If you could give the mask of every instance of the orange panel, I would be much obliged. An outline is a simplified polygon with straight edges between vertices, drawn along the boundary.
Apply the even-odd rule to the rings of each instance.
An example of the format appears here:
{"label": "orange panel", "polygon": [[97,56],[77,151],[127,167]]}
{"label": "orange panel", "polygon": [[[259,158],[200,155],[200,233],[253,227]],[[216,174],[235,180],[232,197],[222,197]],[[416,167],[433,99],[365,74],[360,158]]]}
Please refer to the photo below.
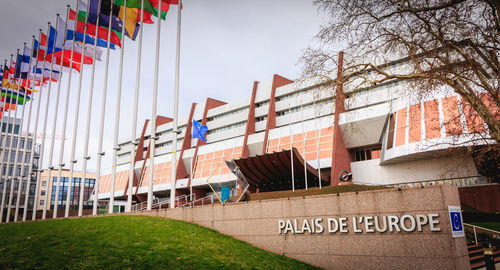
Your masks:
{"label": "orange panel", "polygon": [[266,152],[268,153],[272,153],[273,151],[277,151],[278,147],[276,146],[272,146],[274,147],[268,147],[267,151]]}
{"label": "orange panel", "polygon": [[317,155],[316,152],[312,152],[314,153],[310,153],[306,154],[306,159],[307,161],[311,160],[315,160],[317,159]]}
{"label": "orange panel", "polygon": [[326,129],[322,129],[321,132],[321,136],[328,135],[333,135],[333,128],[324,128]]}
{"label": "orange panel", "polygon": [[224,151],[224,155],[223,156],[225,157],[232,154],[233,150],[232,148],[228,148],[230,149],[225,149]]}
{"label": "orange panel", "polygon": [[306,152],[316,152],[317,150],[317,145],[307,145],[306,148]]}
{"label": "orange panel", "polygon": [[460,115],[458,107],[458,101],[456,96],[452,97],[444,98],[443,97],[442,102],[444,118],[444,124],[446,131],[446,135],[449,136],[455,135],[462,134],[462,128],[460,119]]}
{"label": "orange panel", "polygon": [[240,154],[242,152],[243,148],[242,146],[238,146],[240,147],[235,147],[233,153],[234,154]]}
{"label": "orange panel", "polygon": [[322,136],[324,135],[322,134],[320,138],[320,143],[329,143],[331,144],[333,140],[333,135]]}
{"label": "orange panel", "polygon": [[223,155],[223,151],[219,151],[215,152],[215,157],[221,157]]}
{"label": "orange panel", "polygon": [[317,140],[315,137],[311,139],[307,139],[306,141],[306,145],[315,145],[317,144]]}
{"label": "orange panel", "polygon": [[208,169],[207,171],[203,171],[201,177],[208,177],[210,175],[210,171]]}
{"label": "orange panel", "polygon": [[321,160],[323,158],[331,158],[332,152],[333,151],[320,151],[320,156]]}
{"label": "orange panel", "polygon": [[315,138],[317,137],[316,130],[311,131],[307,132],[307,136],[305,137],[310,138]]}
{"label": "orange panel", "polygon": [[426,139],[438,138],[441,137],[439,113],[438,102],[437,100],[433,100],[424,103],[424,111],[425,123]]}
{"label": "orange panel", "polygon": [[290,136],[285,136],[287,137],[281,137],[280,140],[280,145],[285,144],[291,143],[290,142]]}
{"label": "orange panel", "polygon": [[396,146],[399,146],[405,144],[406,128],[407,112],[407,108],[403,108],[405,109],[400,109],[397,114],[397,120],[396,139]]}
{"label": "orange panel", "polygon": [[298,134],[293,135],[293,141],[299,141],[304,140],[304,134],[302,133]]}
{"label": "orange panel", "polygon": [[279,139],[271,139],[273,140],[269,140],[268,146],[277,146],[279,143]]}
{"label": "orange panel", "polygon": [[214,154],[212,151],[211,153],[207,153],[205,156],[205,161],[208,160],[212,159],[214,155]]}
{"label": "orange panel", "polygon": [[418,104],[417,105],[413,105],[410,107],[409,122],[409,141],[410,143],[415,142],[417,142],[421,140],[421,106],[422,105]]}
{"label": "orange panel", "polygon": [[197,160],[199,161],[203,161],[205,159],[205,155],[204,154],[202,155],[198,155]]}
{"label": "orange panel", "polygon": [[289,150],[290,148],[290,144],[281,144],[279,149],[282,150]]}
{"label": "orange panel", "polygon": [[330,143],[320,143],[320,150],[332,150],[332,144]]}
{"label": "orange panel", "polygon": [[381,157],[381,150],[372,150],[371,153],[371,158],[373,159],[377,159]]}
{"label": "orange panel", "polygon": [[483,123],[483,121],[480,117],[478,113],[474,110],[470,104],[462,98],[461,100],[462,102],[463,111],[465,116],[468,129],[469,133],[483,132],[485,131]]}
{"label": "orange panel", "polygon": [[292,145],[292,146],[296,148],[298,147],[302,147],[304,146],[304,142],[302,141],[294,141]]}

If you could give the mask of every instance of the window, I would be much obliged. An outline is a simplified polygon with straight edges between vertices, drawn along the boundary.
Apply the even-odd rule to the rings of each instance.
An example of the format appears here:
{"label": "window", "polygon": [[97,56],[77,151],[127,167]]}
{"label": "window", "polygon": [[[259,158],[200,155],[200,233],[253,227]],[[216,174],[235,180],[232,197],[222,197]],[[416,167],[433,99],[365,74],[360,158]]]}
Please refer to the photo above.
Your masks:
{"label": "window", "polygon": [[42,189],[41,194],[43,197],[46,193],[46,191],[44,190],[43,191]]}
{"label": "window", "polygon": [[356,150],[354,151],[354,155],[355,161],[361,161],[375,159],[380,158],[381,152],[381,148],[379,147],[376,147],[372,148]]}
{"label": "window", "polygon": [[40,205],[44,205],[44,200],[40,200]]}
{"label": "window", "polygon": [[47,184],[47,182],[46,181],[42,181],[42,186],[46,186]]}

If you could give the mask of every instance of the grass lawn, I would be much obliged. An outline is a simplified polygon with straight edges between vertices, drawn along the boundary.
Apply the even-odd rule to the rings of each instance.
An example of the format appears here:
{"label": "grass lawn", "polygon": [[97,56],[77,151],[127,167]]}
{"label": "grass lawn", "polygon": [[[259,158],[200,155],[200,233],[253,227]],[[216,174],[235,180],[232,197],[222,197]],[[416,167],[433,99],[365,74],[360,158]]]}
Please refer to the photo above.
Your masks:
{"label": "grass lawn", "polygon": [[478,226],[489,229],[497,231],[500,231],[500,222],[471,222],[470,224]]}
{"label": "grass lawn", "polygon": [[314,269],[314,267],[289,258],[264,251],[246,243],[199,226],[183,222],[160,218],[137,216],[114,216],[106,217],[60,220],[0,225],[0,269]]}

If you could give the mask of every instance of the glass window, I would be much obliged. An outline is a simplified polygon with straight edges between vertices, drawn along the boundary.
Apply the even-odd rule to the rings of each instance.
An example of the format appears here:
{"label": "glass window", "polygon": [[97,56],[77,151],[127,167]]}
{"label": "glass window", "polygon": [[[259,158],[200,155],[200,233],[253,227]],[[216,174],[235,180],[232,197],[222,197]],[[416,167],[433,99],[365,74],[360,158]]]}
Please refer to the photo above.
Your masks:
{"label": "glass window", "polygon": [[44,200],[40,200],[40,205],[44,205]]}
{"label": "glass window", "polygon": [[42,181],[42,186],[46,186],[47,184],[47,182],[46,181]]}
{"label": "glass window", "polygon": [[41,194],[43,197],[46,193],[46,191],[44,190],[43,191],[42,189]]}
{"label": "glass window", "polygon": [[32,140],[30,139],[29,138],[27,148],[30,149],[32,148]]}

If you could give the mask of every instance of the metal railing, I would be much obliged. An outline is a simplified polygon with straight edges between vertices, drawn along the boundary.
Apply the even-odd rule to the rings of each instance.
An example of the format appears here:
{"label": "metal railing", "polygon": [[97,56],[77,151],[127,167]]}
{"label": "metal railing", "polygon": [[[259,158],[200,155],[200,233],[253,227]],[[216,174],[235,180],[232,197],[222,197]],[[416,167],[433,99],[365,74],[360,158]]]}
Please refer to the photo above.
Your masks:
{"label": "metal railing", "polygon": [[472,227],[472,231],[473,229],[475,243],[478,244],[477,236],[477,232],[478,230],[484,232],[485,232],[490,235],[494,238],[496,238],[500,237],[500,232],[495,230],[489,229],[479,226],[473,225],[474,224],[463,223],[464,225],[464,227]]}
{"label": "metal railing", "polygon": [[201,205],[203,206],[206,199],[210,198],[210,204],[213,204],[215,200],[214,201],[215,195],[212,194],[212,195],[205,196],[205,197],[194,200],[179,206],[178,207],[195,206],[197,202],[200,202],[201,200]]}

